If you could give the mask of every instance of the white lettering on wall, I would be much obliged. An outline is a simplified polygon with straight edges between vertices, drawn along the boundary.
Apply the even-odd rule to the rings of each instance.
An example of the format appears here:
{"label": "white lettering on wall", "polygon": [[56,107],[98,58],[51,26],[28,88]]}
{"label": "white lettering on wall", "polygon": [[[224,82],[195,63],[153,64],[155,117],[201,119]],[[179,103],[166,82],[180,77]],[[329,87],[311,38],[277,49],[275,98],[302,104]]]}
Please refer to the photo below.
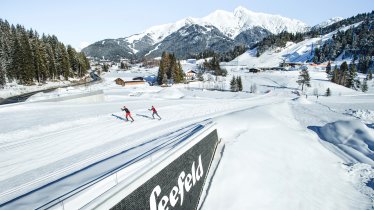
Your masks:
{"label": "white lettering on wall", "polygon": [[157,204],[157,197],[159,197],[161,193],[161,187],[158,185],[154,188],[150,196],[150,210],[169,210],[169,206],[174,207],[180,199],[180,205],[183,206],[184,194],[184,190],[188,193],[195,184],[202,178],[203,174],[203,168],[201,159],[201,155],[199,155],[198,163],[195,169],[195,160],[192,164],[191,173],[186,174],[183,170],[179,175],[177,182],[177,186],[173,187],[168,196],[164,194],[161,199]]}

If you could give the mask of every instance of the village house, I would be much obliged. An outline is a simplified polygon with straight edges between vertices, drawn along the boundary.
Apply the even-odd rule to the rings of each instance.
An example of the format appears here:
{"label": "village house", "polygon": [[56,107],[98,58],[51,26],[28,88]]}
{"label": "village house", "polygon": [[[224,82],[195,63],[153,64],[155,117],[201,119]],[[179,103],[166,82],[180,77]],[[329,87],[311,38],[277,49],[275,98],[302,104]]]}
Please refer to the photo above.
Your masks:
{"label": "village house", "polygon": [[140,85],[145,84],[145,81],[143,80],[133,80],[125,81],[120,78],[117,78],[115,81],[116,84],[119,85],[123,86],[134,85]]}
{"label": "village house", "polygon": [[195,80],[197,76],[197,72],[193,70],[187,70],[189,71],[185,72],[185,79],[188,80]]}

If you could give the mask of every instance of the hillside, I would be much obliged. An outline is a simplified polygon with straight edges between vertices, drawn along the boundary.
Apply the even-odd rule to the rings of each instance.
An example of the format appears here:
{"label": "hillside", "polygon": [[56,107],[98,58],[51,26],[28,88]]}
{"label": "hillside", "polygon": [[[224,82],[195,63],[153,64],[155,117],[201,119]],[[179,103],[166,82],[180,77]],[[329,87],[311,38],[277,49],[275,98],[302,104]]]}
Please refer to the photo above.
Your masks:
{"label": "hillside", "polygon": [[374,54],[374,10],[373,12],[360,14],[346,19],[337,19],[318,25],[307,32],[294,34],[283,32],[277,35],[270,35],[252,47],[252,54],[255,50],[255,56],[260,57],[264,54],[268,54],[271,52],[278,54],[278,63],[281,54],[281,59],[290,62],[306,62],[321,63],[329,61],[337,61],[344,59],[357,62],[359,71],[366,74],[372,62],[371,58]]}

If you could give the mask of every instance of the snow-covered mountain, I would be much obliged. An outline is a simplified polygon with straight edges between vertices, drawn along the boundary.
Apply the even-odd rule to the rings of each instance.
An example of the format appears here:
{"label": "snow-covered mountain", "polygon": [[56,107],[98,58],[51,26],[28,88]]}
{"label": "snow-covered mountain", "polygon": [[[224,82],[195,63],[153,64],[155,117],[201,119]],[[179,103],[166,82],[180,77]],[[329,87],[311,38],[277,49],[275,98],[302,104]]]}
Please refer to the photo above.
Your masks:
{"label": "snow-covered mountain", "polygon": [[[99,41],[83,49],[85,53],[91,56],[100,57],[104,56],[108,58],[115,59],[119,57],[141,57],[145,56],[152,57],[159,57],[164,50],[173,51],[173,49],[162,47],[169,45],[162,42],[166,41],[169,42],[174,41],[172,46],[181,49],[185,49],[188,44],[188,49],[175,53],[180,57],[185,57],[189,54],[199,53],[203,50],[209,50],[211,46],[218,44],[222,47],[213,49],[217,51],[226,51],[237,45],[245,45],[250,46],[254,43],[271,34],[276,34],[283,31],[294,32],[304,32],[309,28],[306,24],[298,20],[286,18],[279,15],[274,15],[254,12],[242,7],[238,7],[232,12],[218,10],[202,18],[195,18],[189,17],[178,21],[174,23],[165,24],[152,27],[139,34],[135,34],[125,38],[115,39],[111,39]],[[195,43],[201,44],[200,40],[205,40],[205,45],[195,45],[188,42],[179,42],[184,41],[195,40]],[[219,36],[210,37],[212,31]],[[180,39],[179,35],[187,38],[186,40]],[[184,33],[188,27],[187,33]]]}
{"label": "snow-covered mountain", "polygon": [[152,27],[140,34],[133,35],[126,38],[129,43],[133,43],[135,41],[147,36],[151,38],[156,43],[160,42],[166,37],[185,26],[196,24],[202,26],[213,26],[220,30],[225,35],[232,39],[233,39],[242,32],[257,26],[267,30],[274,34],[277,34],[283,31],[294,32],[304,32],[308,27],[306,24],[298,20],[286,18],[281,16],[262,13],[257,13],[249,10],[243,7],[238,7],[232,12],[222,10],[218,10],[202,18],[193,18],[189,17],[176,22]]}
{"label": "snow-covered mountain", "polygon": [[345,18],[339,17],[333,17],[335,18],[331,18],[318,24],[312,27],[315,28],[323,28],[331,25],[344,19]]}

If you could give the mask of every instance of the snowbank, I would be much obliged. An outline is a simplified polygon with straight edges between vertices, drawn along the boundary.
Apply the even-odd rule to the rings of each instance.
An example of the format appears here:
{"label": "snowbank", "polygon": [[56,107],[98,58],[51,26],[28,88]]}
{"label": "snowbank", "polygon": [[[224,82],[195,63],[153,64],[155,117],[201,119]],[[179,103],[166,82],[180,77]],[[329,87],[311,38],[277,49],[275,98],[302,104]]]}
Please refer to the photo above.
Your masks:
{"label": "snowbank", "polygon": [[166,87],[157,92],[138,92],[137,95],[133,94],[133,96],[140,96],[144,98],[150,98],[148,97],[159,99],[181,99],[185,97],[185,96],[178,88],[174,87]]}
{"label": "snowbank", "polygon": [[177,88],[171,87],[169,88],[165,88],[158,93],[158,97],[166,99],[180,99],[184,97],[184,94]]}
{"label": "snowbank", "polygon": [[358,161],[364,163],[374,166],[374,131],[369,128],[364,124],[358,120],[354,120],[350,121],[338,121],[326,124],[326,125],[316,130],[320,138],[333,144],[346,153],[351,156]]}

